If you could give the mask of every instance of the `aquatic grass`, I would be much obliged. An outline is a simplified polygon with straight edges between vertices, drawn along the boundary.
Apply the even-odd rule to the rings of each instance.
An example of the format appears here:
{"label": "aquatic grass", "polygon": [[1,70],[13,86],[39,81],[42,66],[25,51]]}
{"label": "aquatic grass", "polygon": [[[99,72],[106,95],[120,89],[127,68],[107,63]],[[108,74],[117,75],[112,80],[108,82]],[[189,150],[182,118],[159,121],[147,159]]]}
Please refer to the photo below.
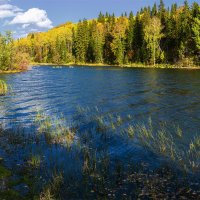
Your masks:
{"label": "aquatic grass", "polygon": [[147,128],[144,124],[140,125],[135,125],[135,129],[137,132],[138,140],[139,138],[140,142],[146,146],[150,146],[151,144],[150,145],[151,139],[153,142],[153,139],[152,130]]}
{"label": "aquatic grass", "polygon": [[[91,117],[87,114],[84,116],[87,116],[87,120],[86,120],[88,124],[94,120],[97,124],[93,124],[96,126],[96,132],[106,135],[108,132],[111,136],[117,133],[121,137],[127,137],[131,139],[137,140],[142,146],[158,155],[163,156],[177,164],[182,167],[187,171],[194,170],[194,166],[196,166],[195,169],[197,171],[199,163],[198,157],[199,153],[196,149],[200,144],[200,140],[196,137],[190,144],[190,150],[184,147],[176,141],[176,135],[180,140],[183,136],[183,132],[179,125],[173,126],[166,123],[162,122],[156,125],[157,128],[154,126],[151,118],[147,119],[147,123],[135,124],[131,125],[131,124],[127,125],[124,123],[133,119],[133,116],[127,115],[124,119],[119,115],[114,116],[110,114],[101,114],[98,108],[96,114],[95,111]],[[89,110],[87,108],[87,113]]]}
{"label": "aquatic grass", "polygon": [[130,121],[132,118],[130,114],[128,114],[127,117]]}
{"label": "aquatic grass", "polygon": [[178,126],[176,128],[176,134],[180,139],[183,135],[183,132],[181,128]]}
{"label": "aquatic grass", "polygon": [[39,200],[56,200],[54,197],[53,193],[52,195],[50,189],[48,188],[49,189],[45,189],[40,195]]}
{"label": "aquatic grass", "polygon": [[56,200],[59,195],[62,184],[63,186],[64,180],[63,175],[60,173],[53,173],[52,177],[50,181],[44,188],[40,195],[40,200]]}
{"label": "aquatic grass", "polygon": [[127,128],[128,137],[130,138],[134,138],[135,132],[135,130],[133,126],[132,125],[128,125],[130,126]]}
{"label": "aquatic grass", "polygon": [[63,173],[58,172],[54,172],[53,176],[52,174],[52,179],[50,183],[50,187],[52,192],[54,193],[58,193],[61,187],[64,182],[64,178],[62,174]]}
{"label": "aquatic grass", "polygon": [[11,171],[7,169],[7,168],[2,165],[0,165],[0,179],[3,179],[7,177],[11,176]]}
{"label": "aquatic grass", "polygon": [[72,129],[68,128],[67,128],[64,133],[63,135],[64,136],[60,138],[62,143],[62,140],[66,142],[68,148],[70,148],[74,141],[75,137],[75,133]]}
{"label": "aquatic grass", "polygon": [[37,110],[36,113],[36,117],[35,115],[34,122],[36,123],[40,123],[45,117],[44,112],[40,111],[42,110]]}
{"label": "aquatic grass", "polygon": [[[172,151],[173,144],[174,144],[171,134],[168,134],[164,128],[162,128],[159,130],[154,130],[152,126],[152,122],[150,118],[149,117],[148,123],[147,125],[143,124],[137,124],[135,127],[135,131],[137,132],[137,136],[140,142],[145,146],[152,149],[153,151],[158,152],[162,154],[165,154]],[[133,130],[133,127],[132,128]]]}
{"label": "aquatic grass", "polygon": [[162,124],[160,125],[160,129],[153,129],[152,123],[150,119],[147,125],[143,124],[139,124],[135,125],[134,130],[136,136],[142,145],[150,150],[156,154],[159,154],[168,158],[172,160],[180,166],[183,167],[184,170],[188,171],[192,170],[193,171],[200,171],[200,137],[196,136],[190,143],[187,150],[187,148],[182,148],[180,144],[174,142],[175,138],[173,137],[177,135],[180,139],[182,136],[182,131],[179,126],[175,129],[175,133],[173,134]]}
{"label": "aquatic grass", "polygon": [[0,96],[4,96],[8,91],[8,86],[6,82],[2,80],[0,80]]}
{"label": "aquatic grass", "polygon": [[38,113],[36,116],[35,122],[38,129],[39,134],[43,134],[48,145],[49,144],[58,144],[67,145],[68,148],[70,148],[74,141],[75,137],[75,129],[71,128],[66,125],[67,123],[63,117],[51,117],[42,113]]}
{"label": "aquatic grass", "polygon": [[28,161],[29,166],[33,167],[34,168],[39,168],[41,164],[41,156],[39,155],[32,155],[30,159]]}
{"label": "aquatic grass", "polygon": [[192,168],[193,171],[200,171],[200,136],[195,136],[192,140],[189,145],[189,149],[188,151],[187,158],[189,163]]}
{"label": "aquatic grass", "polygon": [[52,144],[60,144],[65,145],[66,143],[67,147],[71,147],[72,143],[73,144],[75,137],[75,132],[73,132],[69,127],[65,127],[67,128],[60,130],[56,128],[50,131],[46,132],[45,131],[45,136],[47,143]]}
{"label": "aquatic grass", "polygon": [[47,117],[42,120],[40,124],[39,129],[38,128],[39,133],[44,133],[42,132],[49,133],[50,132],[53,126],[53,123],[51,118],[47,116]]}
{"label": "aquatic grass", "polygon": [[82,168],[84,173],[90,172],[89,171],[90,167],[89,169],[90,161],[90,153],[88,148],[83,148],[83,167]]}
{"label": "aquatic grass", "polygon": [[192,144],[193,142],[194,147],[196,150],[200,150],[200,136],[195,136],[197,137],[194,137]]}
{"label": "aquatic grass", "polygon": [[116,127],[114,123],[112,122],[111,121],[110,127],[112,131],[115,131],[116,129]]}
{"label": "aquatic grass", "polygon": [[97,132],[100,132],[105,133],[108,128],[106,120],[103,116],[99,115],[101,116],[97,116],[95,117],[96,127]]}
{"label": "aquatic grass", "polygon": [[117,121],[117,126],[121,126],[123,122],[121,116],[118,115],[117,118],[116,123]]}
{"label": "aquatic grass", "polygon": [[[109,199],[116,198],[121,199],[126,197],[121,194],[125,194],[127,198],[154,198],[165,197],[170,193],[174,191],[171,184],[175,187],[178,183],[169,177],[170,176],[167,171],[161,173],[149,171],[141,164],[135,163],[132,159],[128,160],[119,160],[110,153],[111,140],[117,138],[121,140],[119,142],[128,141],[128,145],[137,143],[159,156],[167,158],[173,169],[173,164],[181,165],[181,170],[185,169],[187,172],[191,169],[198,172],[199,169],[197,153],[200,146],[200,138],[197,136],[192,139],[188,145],[188,149],[181,149],[182,146],[175,143],[176,139],[176,130],[165,123],[161,123],[159,128],[158,122],[155,127],[150,117],[145,123],[135,124],[127,123],[128,116],[121,118],[123,123],[120,127],[117,124],[117,115],[113,115],[98,113],[92,113],[92,115],[85,114],[87,123],[82,126],[82,122],[78,121],[75,127],[67,123],[63,117],[56,117],[43,114],[38,115],[37,124],[35,130],[39,137],[42,141],[49,136],[49,144],[60,144],[62,145],[45,146],[43,142],[36,145],[36,148],[47,147],[53,153],[57,152],[54,158],[51,155],[42,161],[42,167],[34,168],[27,166],[29,174],[33,171],[38,172],[41,182],[39,185],[42,190],[41,194],[38,194],[38,198],[42,200],[51,200],[68,198],[71,199]],[[62,164],[56,163],[61,161],[56,157],[60,156],[60,150],[65,151],[67,157],[78,160],[80,173],[78,176],[74,170],[72,174],[67,174],[63,165],[67,163],[64,155],[62,158]],[[95,128],[99,124],[94,120],[99,117],[100,124],[106,127],[105,132],[97,132]],[[70,151],[66,151],[65,148],[71,147],[77,137],[76,148],[71,148]],[[49,157],[54,165],[50,165],[47,172],[45,167],[49,167]],[[56,164],[57,173],[53,173],[53,168]],[[105,141],[102,136],[107,135],[108,132],[109,136]],[[130,162],[133,168],[129,169],[127,162]],[[65,176],[58,172],[66,172]],[[30,157],[28,160],[38,160]],[[191,153],[188,152],[190,145],[191,147]],[[47,118],[48,123],[44,122]],[[136,188],[133,192],[132,188]],[[69,141],[68,146],[66,141]],[[48,183],[46,186],[46,180]]]}
{"label": "aquatic grass", "polygon": [[138,135],[137,135],[140,141],[144,146],[149,148],[152,151],[157,154],[160,154],[165,156],[173,160],[175,160],[177,157],[177,149],[178,149],[175,144],[172,136],[171,133],[167,132],[163,127],[159,130],[153,130],[151,125],[149,122],[150,127],[148,130],[148,127],[143,124],[144,125],[136,125],[138,131],[139,129]]}

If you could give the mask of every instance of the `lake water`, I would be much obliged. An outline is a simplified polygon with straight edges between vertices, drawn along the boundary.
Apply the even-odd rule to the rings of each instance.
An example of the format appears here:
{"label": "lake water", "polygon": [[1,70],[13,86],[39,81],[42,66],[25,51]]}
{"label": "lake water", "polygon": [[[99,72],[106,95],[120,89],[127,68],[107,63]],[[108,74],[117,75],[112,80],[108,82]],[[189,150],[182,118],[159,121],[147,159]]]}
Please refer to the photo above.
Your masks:
{"label": "lake water", "polygon": [[103,113],[109,113],[119,115],[123,117],[129,115],[133,116],[132,123],[141,123],[151,118],[155,126],[161,122],[165,122],[171,125],[178,125],[183,129],[185,142],[191,140],[194,136],[199,134],[200,126],[200,70],[150,69],[126,69],[111,67],[77,67],[71,68],[67,67],[59,68],[55,68],[49,66],[35,67],[31,70],[23,73],[7,75],[0,75],[0,78],[5,80],[12,88],[12,92],[4,97],[0,97],[0,115],[1,121],[6,123],[12,119],[20,123],[24,126],[30,124],[38,110],[42,110],[49,115],[63,115],[71,120],[78,106],[85,108],[88,107],[92,109],[97,106]]}
{"label": "lake water", "polygon": [[[135,69],[108,67],[88,67],[82,66],[70,68],[68,67],[56,68],[49,66],[41,66],[39,67],[34,67],[29,71],[17,74],[10,74],[0,75],[0,79],[4,80],[12,87],[12,91],[5,96],[0,96],[0,119],[5,125],[11,121],[15,121],[23,126],[28,127],[33,121],[38,110],[41,110],[50,116],[62,115],[70,121],[73,122],[77,107],[93,109],[97,107],[101,115],[111,114],[115,116],[119,116],[123,119],[130,115],[132,119],[122,125],[126,128],[129,124],[135,124],[146,123],[151,118],[154,128],[163,123],[170,129],[176,126],[181,127],[183,134],[181,141],[177,142],[186,147],[195,136],[199,135],[200,127],[200,70],[152,69]],[[151,152],[147,152],[136,142],[130,142],[122,141],[120,137],[110,138],[106,147],[111,161],[116,158],[123,159],[144,160],[155,167],[158,163],[163,162],[162,157],[158,156]],[[38,153],[42,150],[50,169],[52,169],[52,163],[69,172],[77,174],[78,169],[76,161],[62,148],[53,147],[53,151],[48,145],[44,145],[36,151],[35,145],[26,147],[26,152]],[[24,154],[19,150],[17,160],[15,154],[11,155],[7,159],[8,166],[14,159],[16,164],[20,162],[21,154]],[[96,139],[97,147],[100,143]],[[93,115],[93,110],[88,114]]]}
{"label": "lake water", "polygon": [[30,71],[18,74],[4,75],[0,75],[0,78],[6,80],[7,83],[11,85],[13,92],[4,97],[0,97],[1,120],[14,119],[21,122],[26,123],[30,122],[37,110],[43,110],[50,114],[57,112],[69,116],[73,114],[78,106],[94,108],[96,106],[105,112],[116,113],[121,115],[130,114],[134,116],[135,123],[150,117],[157,122],[164,121],[170,123],[176,123],[183,127],[185,131],[194,134],[199,132],[200,126],[200,70],[192,70],[148,69],[125,69],[109,67],[78,67],[70,68],[66,67],[60,68],[46,67],[35,67]]}

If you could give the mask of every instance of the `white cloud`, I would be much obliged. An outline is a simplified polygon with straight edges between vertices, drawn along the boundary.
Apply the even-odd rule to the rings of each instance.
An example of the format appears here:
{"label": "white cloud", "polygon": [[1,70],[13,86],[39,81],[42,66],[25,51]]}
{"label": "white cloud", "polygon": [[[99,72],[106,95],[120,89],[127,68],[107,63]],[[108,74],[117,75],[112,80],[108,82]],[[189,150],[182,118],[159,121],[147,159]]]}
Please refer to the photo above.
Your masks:
{"label": "white cloud", "polygon": [[18,13],[14,18],[9,24],[13,25],[16,24],[28,24],[35,25],[41,28],[53,28],[51,20],[48,18],[47,13],[45,10],[42,10],[38,8],[32,8],[27,11],[23,13]]}
{"label": "white cloud", "polygon": [[14,6],[10,4],[3,4],[1,5],[0,6],[0,10],[10,10],[14,12],[17,12],[24,11],[16,6]]}
{"label": "white cloud", "polygon": [[0,6],[0,19],[2,19],[16,16],[20,12],[23,10],[21,9],[16,6],[14,6],[10,4],[3,4],[1,5]]}
{"label": "white cloud", "polygon": [[24,11],[18,7],[14,5],[11,5],[11,0],[0,0],[0,31],[3,31],[4,29],[13,31],[14,37],[17,38],[25,37],[28,34],[32,32],[37,32],[45,30],[43,29],[48,29],[53,27],[52,25],[52,21],[48,18],[47,13],[46,11],[38,8],[32,8],[26,11]]}
{"label": "white cloud", "polygon": [[24,29],[30,26],[30,24],[23,24],[22,27]]}
{"label": "white cloud", "polygon": [[15,16],[15,15],[12,11],[6,10],[0,10],[0,19],[11,17]]}

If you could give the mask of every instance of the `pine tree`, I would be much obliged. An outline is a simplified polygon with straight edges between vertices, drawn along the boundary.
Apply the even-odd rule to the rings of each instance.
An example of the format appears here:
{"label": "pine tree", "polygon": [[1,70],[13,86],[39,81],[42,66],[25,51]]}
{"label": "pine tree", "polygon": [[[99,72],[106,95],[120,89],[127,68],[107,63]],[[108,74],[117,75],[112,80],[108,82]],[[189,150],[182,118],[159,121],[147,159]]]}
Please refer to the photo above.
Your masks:
{"label": "pine tree", "polygon": [[135,55],[134,57],[134,61],[137,62],[143,62],[144,58],[144,55],[142,51],[143,51],[144,37],[143,28],[143,24],[140,18],[140,14],[138,13],[137,13],[135,21],[135,24],[133,34],[134,34],[133,37],[133,50]]}
{"label": "pine tree", "polygon": [[199,52],[197,53],[200,53],[200,7],[199,5],[198,10],[195,14],[196,17],[194,18],[192,26],[192,29],[194,37],[193,37],[196,47]]}
{"label": "pine tree", "polygon": [[157,14],[157,6],[155,2],[154,5],[152,8],[151,12],[151,16],[156,16]]}
{"label": "pine tree", "polygon": [[99,21],[97,22],[104,23],[105,23],[105,17],[102,13],[101,11],[100,13],[97,20]]}
{"label": "pine tree", "polygon": [[105,38],[104,37],[104,25],[101,23],[96,23],[94,20],[93,24],[91,37],[92,45],[92,50],[94,58],[94,62],[97,63],[103,63],[103,47]]}
{"label": "pine tree", "polygon": [[179,58],[182,59],[185,57],[190,56],[190,38],[192,37],[191,20],[191,14],[189,8],[188,2],[186,1],[185,0],[183,10],[181,14],[180,15],[178,27],[179,27]]}
{"label": "pine tree", "polygon": [[133,13],[131,10],[129,17],[129,26],[126,32],[127,37],[126,40],[126,56],[128,60],[128,61],[133,62],[134,53],[133,49],[134,33],[134,28],[135,24],[134,24],[135,22]]}
{"label": "pine tree", "polygon": [[85,63],[87,59],[86,57],[88,49],[89,41],[89,35],[88,24],[87,20],[83,20],[83,22],[80,21],[77,26],[77,30],[75,40],[75,52],[76,62],[78,62]]}
{"label": "pine tree", "polygon": [[128,19],[124,17],[120,17],[117,21],[115,25],[114,29],[112,33],[114,38],[112,44],[111,43],[111,48],[116,58],[115,61],[115,63],[120,65],[123,64],[124,60],[125,52],[125,45],[126,35],[126,31],[128,27]]}

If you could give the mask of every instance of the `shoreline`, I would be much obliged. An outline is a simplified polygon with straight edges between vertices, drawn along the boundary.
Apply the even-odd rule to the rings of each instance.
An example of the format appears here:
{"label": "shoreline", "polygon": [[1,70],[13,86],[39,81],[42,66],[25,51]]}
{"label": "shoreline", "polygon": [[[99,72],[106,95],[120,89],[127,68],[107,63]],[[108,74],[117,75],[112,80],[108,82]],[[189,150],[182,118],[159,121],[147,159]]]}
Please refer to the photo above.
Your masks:
{"label": "shoreline", "polygon": [[25,72],[30,70],[31,68],[31,63],[27,68],[26,70],[10,70],[4,71],[0,70],[0,75],[3,74],[13,74]]}
{"label": "shoreline", "polygon": [[6,71],[0,71],[0,74],[11,74],[20,73],[24,71],[16,70],[10,70]]}
{"label": "shoreline", "polygon": [[68,67],[73,66],[77,67],[81,66],[90,67],[110,67],[127,68],[133,68],[154,69],[172,69],[189,70],[200,70],[200,66],[186,67],[179,67],[174,65],[166,64],[158,64],[155,66],[151,65],[147,65],[139,63],[140,64],[135,63],[123,65],[112,65],[101,63],[70,63],[64,64],[46,63],[31,63],[29,66],[29,68],[26,70],[16,70],[0,71],[0,74],[14,74],[19,73],[30,70],[32,68],[30,67],[38,66],[63,66]]}
{"label": "shoreline", "polygon": [[193,70],[199,70],[200,68],[200,66],[186,67],[179,67],[174,65],[166,64],[158,64],[155,66],[151,65],[139,64],[134,63],[130,64],[122,65],[112,65],[101,63],[72,63],[64,64],[46,63],[32,63],[30,64],[31,68],[33,66],[64,66],[68,67],[73,66],[80,66],[97,67],[111,67],[128,68],[136,68],[153,69],[170,69]]}

